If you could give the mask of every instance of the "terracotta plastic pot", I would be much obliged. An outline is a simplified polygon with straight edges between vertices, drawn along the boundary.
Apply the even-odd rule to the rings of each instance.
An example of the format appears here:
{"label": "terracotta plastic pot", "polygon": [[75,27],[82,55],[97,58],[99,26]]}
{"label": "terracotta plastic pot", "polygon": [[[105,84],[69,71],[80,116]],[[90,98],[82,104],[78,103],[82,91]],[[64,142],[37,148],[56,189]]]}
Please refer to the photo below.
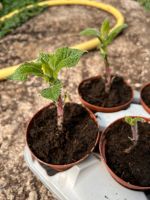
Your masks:
{"label": "terracotta plastic pot", "polygon": [[148,86],[150,86],[150,83],[146,83],[142,88],[140,92],[140,101],[144,109],[150,114],[150,107],[148,107],[148,106],[144,101],[142,98],[142,93],[144,89]]}
{"label": "terracotta plastic pot", "polygon": [[98,79],[102,76],[94,76],[96,77],[92,77],[84,80],[79,84],[78,91],[80,100],[82,104],[88,108],[93,111],[99,112],[103,112],[108,113],[115,112],[126,109],[127,108],[128,108],[131,103],[133,99],[133,91],[131,87],[127,82],[125,82],[127,86],[128,85],[130,87],[131,93],[131,97],[129,101],[121,105],[113,107],[110,108],[97,106],[89,103],[81,97],[80,92],[80,88],[82,84],[86,81],[97,79]]}
{"label": "terracotta plastic pot", "polygon": [[[110,124],[103,132],[100,139],[99,145],[100,157],[101,159],[104,163],[108,171],[115,180],[119,183],[125,187],[129,189],[136,190],[150,190],[150,186],[148,187],[139,186],[131,184],[125,181],[116,175],[112,170],[107,164],[107,161],[105,153],[106,151],[106,145],[107,141],[106,137],[108,129],[110,130],[111,127],[115,125],[114,124],[123,119],[124,118],[121,118],[117,120]],[[150,119],[142,117],[142,118],[148,122],[150,122]],[[132,116],[130,117],[134,117],[136,116]],[[137,117],[139,117],[138,115]]]}
{"label": "terracotta plastic pot", "polygon": [[[89,155],[94,149],[99,140],[99,132],[98,130],[97,137],[95,143],[88,154],[87,154],[79,160],[75,162],[67,164],[60,165],[54,164],[50,164],[45,162],[40,159],[33,153],[28,144],[28,136],[30,129],[32,126],[34,119],[38,117],[41,113],[43,110],[43,109],[53,106],[53,104],[49,104],[51,105],[46,106],[40,110],[33,116],[29,122],[28,127],[27,125],[26,136],[26,145],[27,145],[29,149],[33,159],[35,159],[39,162],[57,171],[63,171],[70,168],[75,165],[87,158]],[[95,115],[89,110],[85,108],[88,112],[91,118],[97,125],[98,126]]]}

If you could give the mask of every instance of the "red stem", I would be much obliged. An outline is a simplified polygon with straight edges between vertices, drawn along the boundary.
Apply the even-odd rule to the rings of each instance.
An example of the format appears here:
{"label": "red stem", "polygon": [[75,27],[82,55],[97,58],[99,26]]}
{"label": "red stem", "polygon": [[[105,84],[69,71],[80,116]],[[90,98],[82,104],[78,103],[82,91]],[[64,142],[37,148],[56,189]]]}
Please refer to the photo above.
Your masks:
{"label": "red stem", "polygon": [[61,95],[60,95],[56,104],[57,108],[57,126],[60,131],[62,131],[63,125],[63,121],[64,109],[64,105]]}
{"label": "red stem", "polygon": [[134,146],[136,145],[139,137],[138,132],[138,127],[137,123],[133,126],[131,126],[132,134],[132,139]]}
{"label": "red stem", "polygon": [[132,133],[132,137],[130,138],[133,143],[133,145],[132,145],[124,151],[127,153],[131,153],[130,152],[137,144],[139,138],[138,129],[138,125],[136,122],[136,125],[132,126],[131,127]]}
{"label": "red stem", "polygon": [[111,84],[111,72],[108,60],[107,55],[104,60],[105,66],[105,73],[106,77],[105,88],[105,92],[108,94],[110,90]]}

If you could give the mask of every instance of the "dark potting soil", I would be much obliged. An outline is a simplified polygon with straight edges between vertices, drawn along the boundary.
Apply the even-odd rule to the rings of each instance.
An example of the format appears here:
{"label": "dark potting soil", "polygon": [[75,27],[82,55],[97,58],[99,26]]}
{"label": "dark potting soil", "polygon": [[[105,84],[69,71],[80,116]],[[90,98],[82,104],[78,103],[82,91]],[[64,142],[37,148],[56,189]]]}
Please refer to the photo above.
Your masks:
{"label": "dark potting soil", "polygon": [[87,111],[83,107],[78,104],[72,103],[67,103],[64,108],[64,115],[63,130],[61,133],[57,128],[57,115],[55,106],[47,107],[41,111],[38,117],[34,119],[32,126],[30,127],[30,131],[28,137],[28,144],[30,148],[38,158],[47,163],[56,164],[66,164],[71,163],[77,161],[90,152],[96,141],[98,133],[98,128],[96,124],[90,117]]}
{"label": "dark potting soil", "polygon": [[143,89],[143,90],[141,95],[143,100],[144,100],[145,104],[150,108],[150,85],[149,85],[147,86]]}
{"label": "dark potting soil", "polygon": [[131,137],[131,129],[130,125],[129,125],[122,120],[121,121],[112,126],[108,131],[106,136],[107,140],[106,147],[106,158],[108,166],[112,169],[114,173],[127,182],[128,182],[134,185],[141,186],[150,186],[150,124],[146,122],[138,122],[139,138],[137,145],[128,153],[125,152],[126,149],[130,147],[132,143],[129,137]]}
{"label": "dark potting soil", "polygon": [[113,79],[110,90],[109,94],[108,95],[105,91],[105,85],[104,80],[103,78],[87,80],[88,81],[84,81],[82,85],[80,85],[79,92],[82,98],[91,104],[98,106],[107,107],[112,107],[119,106],[129,101],[131,97],[132,93],[130,87],[125,83],[123,78],[119,76],[115,76]]}

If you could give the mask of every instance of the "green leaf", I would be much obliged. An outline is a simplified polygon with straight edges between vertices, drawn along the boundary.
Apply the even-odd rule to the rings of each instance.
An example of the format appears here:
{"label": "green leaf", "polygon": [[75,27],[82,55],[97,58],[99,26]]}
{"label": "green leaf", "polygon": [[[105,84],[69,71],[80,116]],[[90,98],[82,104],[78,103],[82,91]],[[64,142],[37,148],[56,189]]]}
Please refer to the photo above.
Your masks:
{"label": "green leaf", "polygon": [[51,78],[54,77],[52,78],[56,79],[60,70],[64,67],[70,67],[75,66],[78,62],[81,56],[83,55],[84,51],[79,50],[77,49],[73,49],[66,47],[57,49],[54,54],[49,54],[41,53],[39,59],[42,65],[42,69],[44,74],[45,74]]}
{"label": "green leaf", "polygon": [[121,33],[126,27],[127,29],[127,24],[125,24],[118,26],[118,27],[110,32],[104,44],[106,46],[107,46],[112,43],[112,42],[116,37],[119,33]]}
{"label": "green leaf", "polygon": [[41,69],[41,65],[39,63],[31,62],[29,63],[25,63],[18,67],[15,72],[14,72],[10,78],[10,79],[14,80],[18,80],[23,81],[27,79],[28,75],[33,75],[42,77],[43,75],[43,73]]}
{"label": "green leaf", "polygon": [[50,78],[54,77],[53,76],[53,71],[55,70],[54,65],[55,64],[51,62],[53,62],[53,54],[40,53],[40,55],[38,59],[38,60],[41,64],[42,68],[42,70],[44,74],[45,75]]}
{"label": "green leaf", "polygon": [[91,36],[98,37],[99,39],[100,35],[100,32],[93,28],[88,28],[80,32],[80,35]]}
{"label": "green leaf", "polygon": [[139,121],[143,122],[144,121],[142,117],[131,117],[127,116],[126,118],[125,116],[125,122],[129,124],[130,126],[134,126],[138,123],[136,122],[141,122]]}
{"label": "green leaf", "polygon": [[41,94],[44,98],[51,99],[51,100],[56,102],[58,99],[61,93],[62,84],[61,83],[58,79],[57,81],[56,81],[48,88],[42,90],[41,93]]}
{"label": "green leaf", "polygon": [[110,26],[109,21],[108,19],[105,19],[102,24],[101,28],[100,29],[100,34],[103,41],[106,37],[107,37],[110,30]]}
{"label": "green leaf", "polygon": [[16,80],[26,80],[29,74],[30,75],[41,76],[48,84],[49,82],[49,87],[41,91],[41,95],[46,98],[50,99],[53,101],[57,101],[59,96],[60,94],[61,96],[61,83],[58,79],[58,74],[60,70],[64,67],[71,67],[77,64],[84,51],[79,50],[77,49],[73,49],[66,47],[65,48],[61,48],[57,49],[55,53],[51,54],[41,53],[38,59],[34,62],[22,64],[15,72],[11,78],[11,79]]}
{"label": "green leaf", "polygon": [[43,63],[49,68],[52,70],[55,70],[55,66],[54,68],[55,64],[55,60],[54,56],[55,58],[54,54],[42,53],[41,52],[38,60],[43,64]]}
{"label": "green leaf", "polygon": [[59,71],[64,67],[72,67],[76,65],[80,59],[84,52],[84,51],[79,50],[77,49],[73,49],[66,47],[62,48],[61,48],[56,51],[54,60],[55,62],[55,69],[56,69],[54,73],[55,73],[55,77],[57,76]]}

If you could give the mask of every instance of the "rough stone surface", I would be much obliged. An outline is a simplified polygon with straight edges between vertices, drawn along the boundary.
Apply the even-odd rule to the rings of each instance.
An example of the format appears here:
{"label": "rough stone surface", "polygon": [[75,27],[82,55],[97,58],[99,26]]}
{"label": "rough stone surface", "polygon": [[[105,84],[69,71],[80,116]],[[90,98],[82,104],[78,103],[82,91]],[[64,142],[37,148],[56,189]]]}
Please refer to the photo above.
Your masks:
{"label": "rough stone surface", "polygon": [[[23,158],[23,151],[25,143],[25,128],[31,116],[48,102],[41,97],[38,92],[45,86],[39,79],[31,78],[25,83],[6,81],[1,81],[0,84],[0,167],[0,199],[7,200],[42,199],[40,200],[54,199],[51,194],[30,171],[26,165]],[[53,7],[48,9],[40,15],[32,19],[25,24],[18,28],[9,35],[0,40],[0,68],[17,64],[23,61],[29,60],[34,58],[38,55],[39,51],[46,50],[51,51],[58,47],[65,45],[72,45],[87,40],[87,38],[79,36],[79,32],[86,27],[99,27],[103,19],[107,16],[114,25],[115,21],[111,16],[106,13],[94,8],[75,6],[62,6],[60,7]],[[117,38],[109,48],[110,56],[110,61],[113,71],[123,75],[131,84],[135,89],[139,89],[145,82],[149,81],[150,73],[149,67],[150,59],[150,42],[149,38],[150,32],[150,13],[147,12],[134,1],[130,0],[102,0],[106,3],[110,3],[118,8],[126,16],[126,21],[129,26],[122,35]],[[88,77],[102,73],[103,69],[103,61],[99,57],[97,50],[90,52],[82,58],[77,68],[73,68],[68,72],[62,71],[62,78],[66,89],[71,92],[71,100],[78,102],[77,87],[82,79]]]}

